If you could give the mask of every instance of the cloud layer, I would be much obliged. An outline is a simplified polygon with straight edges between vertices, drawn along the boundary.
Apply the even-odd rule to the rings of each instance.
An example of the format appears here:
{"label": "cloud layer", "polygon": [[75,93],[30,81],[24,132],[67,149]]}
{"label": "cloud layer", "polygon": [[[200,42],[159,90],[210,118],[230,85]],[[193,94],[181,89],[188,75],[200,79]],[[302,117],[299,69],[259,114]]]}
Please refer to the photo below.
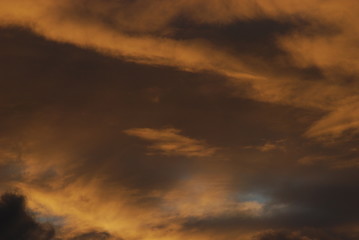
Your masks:
{"label": "cloud layer", "polygon": [[[51,219],[59,239],[134,240],[218,239],[265,240],[273,239],[298,240],[358,239],[358,140],[359,118],[357,41],[359,30],[356,26],[359,4],[353,0],[282,0],[260,1],[232,0],[181,0],[177,1],[153,0],[134,1],[120,0],[83,0],[77,1],[16,0],[0,2],[0,60],[1,64],[0,113],[0,192],[17,189],[27,196],[29,208],[37,213],[36,220]],[[34,227],[36,234],[49,233],[44,239],[53,237],[46,228],[39,224],[25,211],[23,197],[14,197],[21,214]],[[0,229],[0,234],[9,234]]]}
{"label": "cloud layer", "polygon": [[[347,130],[358,128],[357,115],[348,117],[344,114],[347,108],[355,109],[358,102],[357,96],[358,85],[352,81],[343,86],[343,79],[349,79],[358,73],[357,60],[358,53],[355,46],[359,30],[350,26],[357,20],[356,12],[357,4],[354,0],[336,1],[284,1],[278,0],[265,3],[261,1],[228,1],[224,3],[214,0],[205,3],[201,0],[170,3],[166,1],[105,1],[82,1],[74,3],[70,1],[38,1],[19,0],[8,3],[2,3],[1,19],[2,25],[15,25],[24,26],[45,37],[52,40],[74,44],[81,47],[93,49],[107,55],[117,56],[128,60],[147,64],[172,66],[189,71],[211,71],[222,75],[237,88],[248,87],[246,97],[261,101],[293,105],[301,107],[316,107],[328,112],[328,116],[312,126],[305,135],[310,137],[339,136]],[[272,36],[278,48],[285,52],[286,56],[282,57],[269,68],[267,66],[257,67],[265,63],[248,64],[248,56],[240,52],[233,54],[226,48],[198,35],[187,39],[182,34],[184,27],[180,27],[182,22],[189,21],[198,26],[204,26],[234,24],[238,21],[255,21],[263,19],[272,19],[279,22],[290,21],[296,28],[291,31]],[[292,66],[304,70],[315,67],[325,79],[317,79],[315,82],[281,73],[281,69],[276,69],[281,61],[290,61]],[[199,12],[198,6],[207,6]]]}

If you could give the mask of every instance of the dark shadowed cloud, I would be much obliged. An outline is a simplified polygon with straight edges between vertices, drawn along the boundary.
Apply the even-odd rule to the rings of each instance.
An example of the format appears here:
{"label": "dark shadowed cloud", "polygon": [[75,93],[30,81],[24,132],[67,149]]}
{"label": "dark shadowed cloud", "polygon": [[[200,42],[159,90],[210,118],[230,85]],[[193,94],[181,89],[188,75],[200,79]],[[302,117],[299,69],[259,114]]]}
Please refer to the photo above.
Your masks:
{"label": "dark shadowed cloud", "polygon": [[269,231],[265,233],[260,234],[253,239],[256,240],[313,240],[317,239],[324,240],[334,240],[339,239],[344,240],[355,239],[348,236],[350,235],[344,234],[338,234],[334,233],[329,230],[306,229],[305,229],[304,229],[300,231]]}
{"label": "dark shadowed cloud", "polygon": [[34,218],[28,211],[24,197],[20,195],[11,193],[6,193],[8,194],[3,194],[0,198],[0,238],[6,240],[50,240],[54,238],[54,232],[53,228],[49,225],[41,224],[37,222]]}
{"label": "dark shadowed cloud", "polygon": [[111,238],[111,235],[105,232],[91,232],[87,233],[81,234],[70,239],[71,240],[107,240]]}

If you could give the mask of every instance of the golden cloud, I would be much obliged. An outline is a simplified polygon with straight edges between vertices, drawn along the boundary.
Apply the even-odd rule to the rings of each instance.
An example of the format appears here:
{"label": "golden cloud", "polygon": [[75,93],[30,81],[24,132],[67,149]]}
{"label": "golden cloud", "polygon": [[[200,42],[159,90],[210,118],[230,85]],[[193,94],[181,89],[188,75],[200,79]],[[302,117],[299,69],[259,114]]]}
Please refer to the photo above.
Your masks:
{"label": "golden cloud", "polygon": [[[13,26],[24,27],[48,40],[65,43],[92,50],[105,55],[140,64],[167,66],[190,72],[212,72],[225,79],[224,84],[231,87],[236,97],[247,98],[257,101],[313,110],[322,114],[322,118],[309,124],[304,136],[325,141],[339,137],[357,134],[359,127],[359,106],[357,77],[359,72],[358,53],[359,28],[354,24],[358,19],[359,5],[356,0],[273,0],[269,1],[233,0],[180,0],[176,1],[160,0],[129,1],[67,0],[14,0],[0,2],[0,25],[4,27]],[[173,171],[167,175],[178,174],[168,188],[155,186],[145,191],[139,186],[161,171],[154,172],[156,164],[146,157],[154,157],[174,164],[168,158],[178,156],[190,159],[213,159],[218,153],[219,149],[201,138],[192,137],[175,128],[133,128],[126,125],[124,132],[111,133],[108,141],[100,142],[99,152],[87,150],[99,142],[92,139],[106,138],[90,127],[77,129],[78,134],[70,139],[61,133],[62,127],[43,127],[43,120],[21,128],[22,156],[17,149],[5,146],[1,154],[0,164],[21,163],[21,180],[10,182],[29,196],[31,208],[42,213],[65,217],[64,237],[93,229],[109,232],[115,236],[130,240],[139,239],[151,240],[206,239],[207,235],[199,231],[183,231],[184,222],[190,219],[213,219],[222,217],[227,220],[234,216],[249,218],[261,216],[269,206],[256,200],[241,201],[237,199],[239,182],[236,176],[242,174],[229,169],[238,165],[243,169],[244,180],[249,171],[237,155],[225,166],[215,163],[211,166],[203,166],[205,161],[194,161],[198,169],[186,174]],[[182,18],[201,27],[229,26],[239,21],[246,22],[268,19],[279,23],[288,22],[299,25],[295,30],[274,36],[276,45],[283,53],[279,59],[263,60],[261,53],[249,57],[229,46],[211,41],[202,36],[183,38],[175,36],[177,29],[175,22]],[[148,155],[132,153],[125,157],[126,145],[112,146],[113,135],[132,136],[148,143]],[[327,161],[331,169],[358,167],[357,158],[343,161],[316,155],[299,159],[300,164],[311,166]],[[246,146],[264,155],[271,151],[286,149],[282,141],[268,141],[261,145]],[[294,68],[303,72],[313,69],[320,73],[318,78],[307,79],[304,75],[288,73]],[[233,236],[229,233],[222,239],[245,239],[238,235]],[[106,149],[108,145],[117,150],[116,154]],[[156,179],[161,184],[169,177]],[[209,173],[213,167],[216,171],[215,176]],[[158,96],[151,101],[159,103]],[[256,170],[264,167],[255,165]],[[123,180],[122,174],[129,182]]]}
{"label": "golden cloud", "polygon": [[[238,88],[244,83],[249,85],[250,89],[245,97],[261,101],[305,107],[318,107],[324,111],[343,113],[342,106],[337,104],[338,99],[352,98],[355,94],[352,88],[343,87],[333,73],[333,69],[339,69],[349,74],[358,74],[358,52],[356,46],[359,30],[348,26],[357,20],[358,3],[352,0],[347,0],[339,2],[334,0],[328,1],[317,0],[313,1],[292,1],[274,0],[269,2],[241,0],[220,1],[216,0],[207,1],[199,0],[192,1],[186,0],[173,2],[163,1],[135,1],[131,3],[126,1],[89,1],[76,3],[72,1],[18,0],[0,3],[0,24],[4,26],[13,25],[24,26],[51,40],[74,44],[81,47],[93,49],[104,54],[124,58],[129,61],[148,64],[172,66],[188,71],[212,71],[222,75]],[[171,25],[178,16],[183,16],[197,23],[216,24],[228,24],[243,19],[255,19],[266,18],[281,21],[291,16],[300,16],[313,24],[295,33],[278,37],[278,45],[288,53],[299,67],[315,66],[321,69],[327,75],[328,81],[317,83],[285,76],[271,75],[245,63],[241,58],[229,53],[222,48],[202,39],[178,40],[165,33],[175,31]],[[342,116],[343,120],[351,123],[340,125],[336,131],[326,132],[323,127],[321,131],[313,131],[319,123],[311,128],[307,136],[335,134],[339,136],[348,129],[357,129],[357,124],[349,117]],[[338,29],[331,36],[313,35],[313,29],[319,29],[323,24]],[[114,25],[106,24],[105,18]]]}
{"label": "golden cloud", "polygon": [[159,151],[161,154],[170,155],[179,155],[191,157],[205,157],[213,155],[217,149],[216,148],[207,146],[204,142],[199,140],[190,138],[182,135],[180,130],[172,128],[162,129],[140,128],[133,129],[129,129],[124,132],[129,135],[138,137],[148,141],[152,142],[150,149]]}

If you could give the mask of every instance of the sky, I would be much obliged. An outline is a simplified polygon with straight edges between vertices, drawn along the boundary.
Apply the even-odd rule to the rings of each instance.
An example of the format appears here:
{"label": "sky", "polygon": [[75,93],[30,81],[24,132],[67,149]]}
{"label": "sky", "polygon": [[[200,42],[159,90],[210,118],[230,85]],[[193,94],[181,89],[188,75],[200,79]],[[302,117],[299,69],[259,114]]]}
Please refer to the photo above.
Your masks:
{"label": "sky", "polygon": [[6,240],[283,240],[359,240],[359,81],[359,4],[356,0],[77,0],[0,0],[0,195],[0,238]]}

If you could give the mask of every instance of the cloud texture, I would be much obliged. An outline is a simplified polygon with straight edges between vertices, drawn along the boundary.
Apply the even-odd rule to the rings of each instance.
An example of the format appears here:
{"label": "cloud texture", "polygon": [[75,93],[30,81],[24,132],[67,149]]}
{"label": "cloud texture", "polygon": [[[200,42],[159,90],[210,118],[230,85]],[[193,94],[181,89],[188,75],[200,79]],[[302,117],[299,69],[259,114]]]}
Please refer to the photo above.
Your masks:
{"label": "cloud texture", "polygon": [[[358,19],[359,5],[356,0],[272,0],[268,1],[226,0],[133,0],[78,0],[14,0],[0,2],[0,192],[17,189],[27,196],[29,209],[37,213],[37,221],[47,217],[52,220],[59,239],[83,240],[113,239],[138,240],[214,239],[269,240],[352,240],[358,238],[358,175],[359,83]],[[34,228],[27,234],[40,234],[45,240],[54,237],[24,210],[24,198],[5,195],[2,206],[14,201],[22,216]],[[0,234],[9,234],[2,228]]]}
{"label": "cloud texture", "polygon": [[[350,23],[356,21],[356,11],[357,5],[354,0],[336,1],[283,1],[277,0],[264,3],[260,1],[205,1],[178,1],[171,3],[164,1],[79,1],[75,3],[71,1],[46,1],[20,0],[2,4],[1,25],[20,25],[31,29],[49,39],[74,44],[81,47],[94,49],[104,54],[121,57],[131,61],[150,64],[171,66],[190,71],[211,71],[220,74],[236,87],[247,85],[247,97],[257,100],[306,107],[316,107],[330,113],[306,132],[309,137],[338,136],[346,130],[357,129],[358,125],[356,121],[342,115],[346,108],[357,108],[357,84],[352,82],[343,87],[342,81],[357,74],[357,53],[355,45],[358,32],[356,28],[352,28]],[[182,32],[186,32],[187,24],[182,22],[192,22],[196,26],[207,27],[211,25],[236,24],[236,21],[256,21],[263,19],[272,19],[279,23],[290,22],[295,26],[293,30],[271,36],[278,48],[285,52],[286,56],[278,56],[273,67],[258,67],[266,63],[248,64],[248,56],[240,52],[232,53],[226,48],[200,36],[185,37]],[[315,68],[322,76],[314,82],[280,73],[278,68],[282,61],[291,61],[293,67],[301,69]],[[199,6],[206,6],[201,11]],[[344,125],[341,121],[350,122]],[[354,113],[353,118],[359,118]],[[333,119],[332,115],[339,116]]]}

